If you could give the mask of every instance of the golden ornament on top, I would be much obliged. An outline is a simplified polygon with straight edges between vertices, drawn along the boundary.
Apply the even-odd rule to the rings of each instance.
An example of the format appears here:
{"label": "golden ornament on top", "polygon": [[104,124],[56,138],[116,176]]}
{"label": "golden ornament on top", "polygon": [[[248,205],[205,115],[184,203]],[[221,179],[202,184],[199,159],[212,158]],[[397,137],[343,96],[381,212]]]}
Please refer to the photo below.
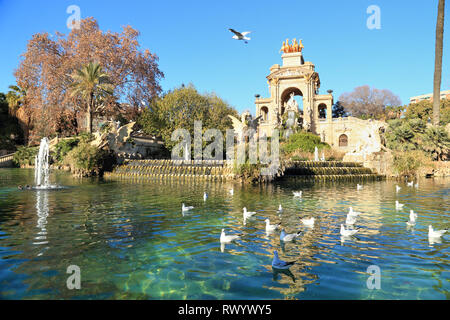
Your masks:
{"label": "golden ornament on top", "polygon": [[284,42],[283,42],[280,52],[287,53],[302,52],[302,50],[304,47],[302,43],[302,41],[300,38],[299,42],[294,38],[291,45],[289,43],[289,39],[285,39],[287,40]]}

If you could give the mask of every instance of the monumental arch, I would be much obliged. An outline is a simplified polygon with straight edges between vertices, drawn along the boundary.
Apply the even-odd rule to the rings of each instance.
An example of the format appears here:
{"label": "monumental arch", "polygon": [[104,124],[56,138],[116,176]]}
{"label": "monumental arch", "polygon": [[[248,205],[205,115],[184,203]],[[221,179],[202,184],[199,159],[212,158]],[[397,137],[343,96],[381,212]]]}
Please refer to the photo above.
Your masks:
{"label": "monumental arch", "polygon": [[[319,94],[319,89],[321,84],[319,75],[315,70],[315,66],[312,62],[304,61],[302,52],[303,46],[302,41],[298,42],[294,39],[292,43],[284,42],[281,49],[282,66],[275,64],[270,69],[270,74],[266,77],[269,89],[269,98],[262,98],[257,96],[255,100],[256,117],[260,117],[258,136],[271,136],[273,130],[279,126],[283,118],[287,117],[289,112],[296,112],[298,119],[298,124],[304,129],[320,136],[322,141],[326,142],[336,149],[345,152],[362,152],[367,153],[380,151],[381,146],[379,132],[380,128],[385,126],[384,122],[372,120],[362,120],[354,117],[332,118],[333,97],[331,93]],[[299,109],[295,96],[302,97],[303,110]]]}

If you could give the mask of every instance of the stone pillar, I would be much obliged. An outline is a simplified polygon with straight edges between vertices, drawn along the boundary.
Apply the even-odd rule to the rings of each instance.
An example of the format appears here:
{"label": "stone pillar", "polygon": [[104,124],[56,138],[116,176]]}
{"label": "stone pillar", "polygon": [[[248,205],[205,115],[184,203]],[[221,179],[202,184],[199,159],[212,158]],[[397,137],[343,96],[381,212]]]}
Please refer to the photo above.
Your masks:
{"label": "stone pillar", "polygon": [[330,123],[332,122],[332,107],[331,102],[329,106],[327,103],[327,122]]}

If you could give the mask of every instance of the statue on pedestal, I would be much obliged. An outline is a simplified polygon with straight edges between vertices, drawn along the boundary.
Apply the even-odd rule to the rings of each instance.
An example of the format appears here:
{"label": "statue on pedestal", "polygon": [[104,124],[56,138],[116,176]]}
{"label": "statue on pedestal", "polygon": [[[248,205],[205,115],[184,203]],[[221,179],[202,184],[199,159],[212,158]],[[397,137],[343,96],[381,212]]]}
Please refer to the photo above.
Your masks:
{"label": "statue on pedestal", "polygon": [[294,98],[295,94],[293,91],[290,95],[290,99],[287,102],[285,108],[286,111],[292,110],[293,111],[298,112],[298,104],[296,100]]}
{"label": "statue on pedestal", "polygon": [[292,45],[289,44],[289,39],[285,39],[287,40],[284,42],[283,42],[280,52],[287,53],[302,52],[302,50],[304,47],[302,43],[302,42],[301,38],[298,43],[295,37],[292,42]]}

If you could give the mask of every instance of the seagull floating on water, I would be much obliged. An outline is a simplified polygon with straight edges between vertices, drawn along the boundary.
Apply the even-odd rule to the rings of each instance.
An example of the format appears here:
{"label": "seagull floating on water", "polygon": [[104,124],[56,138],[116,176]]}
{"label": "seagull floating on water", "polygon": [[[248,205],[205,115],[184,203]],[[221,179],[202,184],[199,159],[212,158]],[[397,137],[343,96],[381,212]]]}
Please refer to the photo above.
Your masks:
{"label": "seagull floating on water", "polygon": [[401,187],[397,185],[396,186],[396,192],[398,193],[401,189]]}
{"label": "seagull floating on water", "polygon": [[357,190],[362,190],[363,188],[363,186],[359,184],[357,184]]}
{"label": "seagull floating on water", "polygon": [[279,269],[287,269],[295,263],[294,261],[289,262],[281,260],[278,256],[278,252],[276,250],[272,253],[274,253],[274,256],[272,262],[272,267]]}
{"label": "seagull floating on water", "polygon": [[431,238],[440,238],[443,234],[447,232],[448,229],[438,230],[434,230],[432,226],[433,225],[429,225],[429,229],[428,236]]}
{"label": "seagull floating on water", "polygon": [[305,226],[312,227],[314,226],[315,218],[313,217],[309,218],[305,218],[301,219],[301,221]]}
{"label": "seagull floating on water", "polygon": [[194,209],[194,207],[192,206],[186,206],[184,205],[186,204],[182,203],[182,211],[188,211]]}
{"label": "seagull floating on water", "polygon": [[205,192],[204,191],[203,200],[206,201],[208,197],[208,194]]}
{"label": "seagull floating on water", "polygon": [[345,229],[344,225],[342,223],[340,229],[340,234],[345,237],[347,237],[351,236],[355,234],[360,230],[358,229],[352,229],[354,230],[349,229]]}
{"label": "seagull floating on water", "polygon": [[348,214],[346,220],[346,224],[348,225],[352,225],[356,223],[356,217],[357,216],[353,215]]}
{"label": "seagull floating on water", "polygon": [[348,216],[357,216],[361,214],[360,212],[353,211],[353,209],[351,206],[349,209]]}
{"label": "seagull floating on water", "polygon": [[229,190],[230,195],[234,195],[234,189],[233,188]]}
{"label": "seagull floating on water", "polygon": [[410,181],[412,182],[407,182],[407,186],[412,187],[413,187],[414,183],[414,181]]}
{"label": "seagull floating on water", "polygon": [[278,212],[282,212],[283,210],[282,206],[280,203],[278,210]]}
{"label": "seagull floating on water", "polygon": [[243,32],[239,32],[231,28],[229,28],[229,32],[230,31],[235,34],[234,35],[232,38],[236,40],[245,40],[243,41],[247,44],[250,39],[251,41],[251,38],[245,36],[251,33],[250,31]]}
{"label": "seagull floating on water", "polygon": [[302,197],[302,191],[295,192],[295,190],[293,193],[294,197]]}
{"label": "seagull floating on water", "polygon": [[416,221],[417,215],[413,210],[410,210],[409,221],[405,222],[407,223],[407,225],[411,226],[415,225]]}
{"label": "seagull floating on water", "polygon": [[404,204],[399,203],[398,200],[396,200],[395,205],[396,209],[399,210],[403,208]]}
{"label": "seagull floating on water", "polygon": [[256,212],[251,212],[247,211],[247,209],[245,206],[243,209],[243,215],[244,219],[250,218],[252,216],[256,214]]}
{"label": "seagull floating on water", "polygon": [[266,232],[271,232],[277,229],[280,225],[281,224],[272,225],[271,226],[270,221],[267,217],[267,219],[265,219],[266,225]]}
{"label": "seagull floating on water", "polygon": [[236,240],[240,239],[240,236],[234,235],[226,235],[224,230],[223,228],[221,234],[220,238],[220,242],[223,243],[228,243],[233,241]]}
{"label": "seagull floating on water", "polygon": [[292,241],[293,240],[299,236],[300,236],[301,232],[302,231],[296,232],[298,233],[286,234],[284,229],[283,229],[280,234],[280,240],[286,242]]}

